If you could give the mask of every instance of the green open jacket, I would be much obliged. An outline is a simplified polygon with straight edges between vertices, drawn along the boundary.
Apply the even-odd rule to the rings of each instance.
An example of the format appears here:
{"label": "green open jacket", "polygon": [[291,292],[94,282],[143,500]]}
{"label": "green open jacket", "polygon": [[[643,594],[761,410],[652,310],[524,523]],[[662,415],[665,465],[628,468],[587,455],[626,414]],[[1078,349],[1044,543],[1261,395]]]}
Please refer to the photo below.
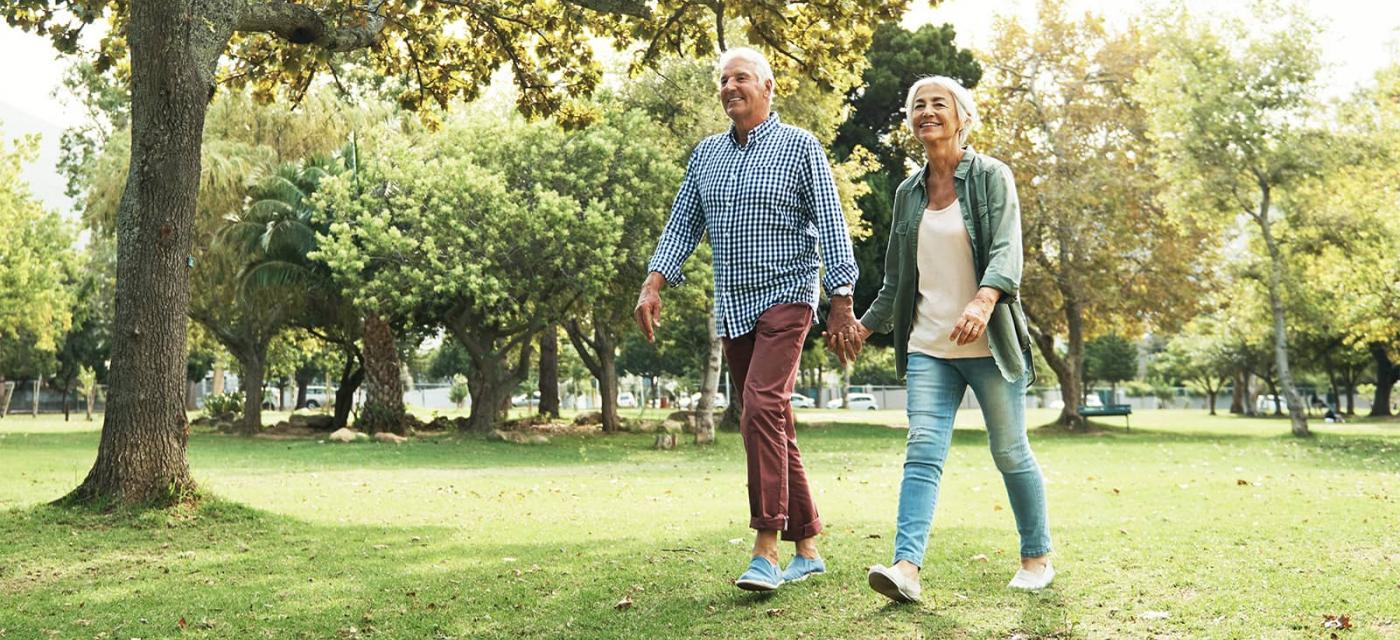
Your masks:
{"label": "green open jacket", "polygon": [[[1003,163],[968,146],[955,171],[955,188],[963,219],[971,239],[975,272],[982,287],[994,287],[1004,293],[991,314],[987,333],[990,350],[1003,376],[1012,382],[1028,371],[1034,383],[1034,369],[1030,361],[1031,342],[1019,296],[1023,257],[1019,201],[1010,169]],[[917,264],[918,231],[923,213],[928,205],[925,165],[902,182],[896,191],[882,287],[877,297],[859,321],[871,331],[886,333],[894,330],[896,372],[902,380],[905,376],[908,348],[919,290],[919,276]]]}

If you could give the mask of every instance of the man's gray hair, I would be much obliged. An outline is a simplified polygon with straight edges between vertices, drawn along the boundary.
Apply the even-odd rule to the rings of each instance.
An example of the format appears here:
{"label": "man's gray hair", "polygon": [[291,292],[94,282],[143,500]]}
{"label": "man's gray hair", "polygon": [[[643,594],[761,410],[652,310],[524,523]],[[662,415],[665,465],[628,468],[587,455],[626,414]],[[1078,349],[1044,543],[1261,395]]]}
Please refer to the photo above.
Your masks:
{"label": "man's gray hair", "polygon": [[980,121],[975,102],[970,91],[955,79],[945,76],[926,76],[916,81],[908,90],[905,107],[906,122],[912,132],[917,135],[917,126],[913,121],[912,107],[917,92],[925,86],[936,85],[946,88],[954,98],[956,111],[961,127],[958,131],[958,145],[966,145],[969,134],[980,125]]}
{"label": "man's gray hair", "polygon": [[776,85],[771,67],[763,54],[755,49],[747,47],[736,47],[724,51],[720,56],[716,64],[716,75],[722,74],[724,68],[731,60],[738,59],[747,61],[755,67],[757,79],[760,83],[766,80],[774,82],[767,95],[771,98],[774,94]]}

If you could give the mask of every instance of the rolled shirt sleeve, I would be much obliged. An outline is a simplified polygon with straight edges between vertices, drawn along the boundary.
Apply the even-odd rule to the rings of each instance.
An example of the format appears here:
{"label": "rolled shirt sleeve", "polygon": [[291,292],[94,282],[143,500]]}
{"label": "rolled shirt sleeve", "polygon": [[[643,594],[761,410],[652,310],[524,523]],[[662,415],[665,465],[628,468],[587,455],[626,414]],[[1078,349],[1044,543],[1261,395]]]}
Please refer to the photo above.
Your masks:
{"label": "rolled shirt sleeve", "polygon": [[988,210],[991,233],[986,271],[979,284],[983,287],[989,287],[1001,290],[1007,303],[1018,299],[1023,267],[1023,254],[1020,207],[1013,176],[1008,166],[1000,165],[988,184]]}
{"label": "rolled shirt sleeve", "polygon": [[829,296],[834,288],[844,285],[855,285],[859,272],[839,196],[829,162],[819,141],[809,135],[804,146],[805,161],[808,171],[808,182],[804,191],[809,212],[818,230],[821,258],[825,270],[823,285]]}
{"label": "rolled shirt sleeve", "polygon": [[698,190],[695,183],[697,159],[701,151],[698,147],[692,154],[684,178],[673,203],[669,217],[657,246],[648,264],[648,270],[660,273],[670,285],[675,286],[686,282],[682,270],[683,264],[695,249],[705,230],[705,219]]}

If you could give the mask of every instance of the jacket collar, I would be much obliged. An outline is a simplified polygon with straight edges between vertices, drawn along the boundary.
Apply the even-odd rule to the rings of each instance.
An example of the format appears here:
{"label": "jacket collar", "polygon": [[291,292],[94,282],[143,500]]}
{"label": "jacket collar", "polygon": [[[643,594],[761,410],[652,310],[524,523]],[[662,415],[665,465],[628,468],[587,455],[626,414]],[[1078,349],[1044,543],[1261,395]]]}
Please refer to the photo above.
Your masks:
{"label": "jacket collar", "polygon": [[[964,152],[955,170],[954,174],[955,180],[965,180],[969,172],[974,158],[977,154],[974,148],[970,145],[963,146]],[[928,165],[926,160],[918,172],[919,178],[916,183],[915,187],[922,191],[926,189]]]}

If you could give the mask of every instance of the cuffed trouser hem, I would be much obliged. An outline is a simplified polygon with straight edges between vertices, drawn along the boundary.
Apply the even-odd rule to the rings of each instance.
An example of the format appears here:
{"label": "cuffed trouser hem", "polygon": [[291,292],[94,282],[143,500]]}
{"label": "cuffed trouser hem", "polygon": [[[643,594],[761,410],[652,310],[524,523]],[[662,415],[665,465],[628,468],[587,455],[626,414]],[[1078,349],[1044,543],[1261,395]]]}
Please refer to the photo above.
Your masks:
{"label": "cuffed trouser hem", "polygon": [[783,517],[774,517],[772,518],[751,518],[749,527],[759,531],[783,531],[787,526],[787,518]]}
{"label": "cuffed trouser hem", "polygon": [[1020,553],[1022,558],[1031,558],[1043,556],[1049,554],[1053,549],[1049,547],[1046,547],[1040,550],[1027,550],[1023,549]]}
{"label": "cuffed trouser hem", "polygon": [[798,541],[814,537],[819,534],[823,527],[819,518],[806,525],[791,529],[781,531],[781,539],[785,541]]}

